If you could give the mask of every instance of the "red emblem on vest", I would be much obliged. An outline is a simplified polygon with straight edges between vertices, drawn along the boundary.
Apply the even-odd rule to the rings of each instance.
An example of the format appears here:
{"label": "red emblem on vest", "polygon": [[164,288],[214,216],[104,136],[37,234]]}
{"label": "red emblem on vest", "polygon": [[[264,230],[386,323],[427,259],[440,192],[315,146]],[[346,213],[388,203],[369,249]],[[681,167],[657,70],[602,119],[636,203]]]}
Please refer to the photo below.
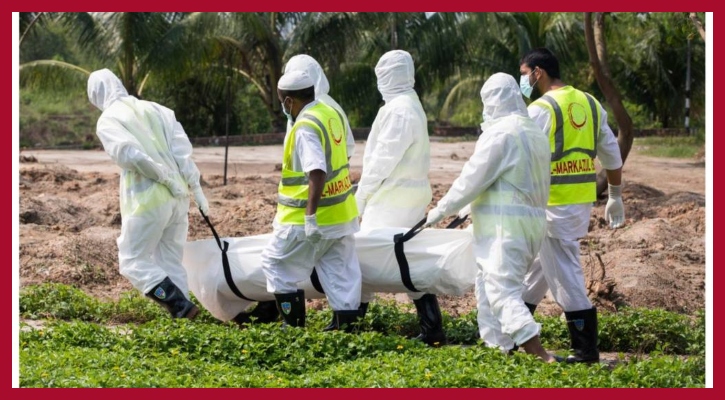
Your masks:
{"label": "red emblem on vest", "polygon": [[577,103],[570,103],[568,110],[568,114],[569,120],[571,124],[575,129],[579,130],[586,125],[587,121],[587,117],[586,110],[583,106]]}

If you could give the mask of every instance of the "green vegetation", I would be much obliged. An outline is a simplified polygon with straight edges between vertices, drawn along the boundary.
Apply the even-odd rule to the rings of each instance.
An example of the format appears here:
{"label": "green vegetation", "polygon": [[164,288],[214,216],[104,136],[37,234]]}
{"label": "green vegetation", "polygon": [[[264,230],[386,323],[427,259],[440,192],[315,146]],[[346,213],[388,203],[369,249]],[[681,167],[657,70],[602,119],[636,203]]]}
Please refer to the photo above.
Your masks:
{"label": "green vegetation", "polygon": [[[320,62],[330,82],[330,93],[346,111],[353,127],[369,127],[383,102],[377,90],[374,67],[381,55],[396,47],[410,52],[416,64],[415,85],[431,122],[476,127],[481,120],[480,85],[494,72],[506,72],[518,79],[520,57],[531,48],[546,46],[559,56],[563,81],[605,100],[591,72],[584,36],[582,13],[533,13],[308,13],[20,13],[20,34],[27,33],[20,45],[20,82],[25,106],[21,108],[21,140],[26,144],[56,145],[71,142],[80,145],[91,142],[86,133],[96,120],[85,99],[85,82],[90,71],[107,66],[119,75],[130,93],[172,107],[190,136],[219,136],[225,134],[228,81],[232,89],[229,126],[230,135],[282,131],[286,123],[274,89],[287,60],[299,53],[309,54]],[[687,13],[608,13],[605,31],[612,80],[622,96],[635,128],[683,128],[684,121],[686,55],[688,38],[692,49],[692,127],[700,130],[704,127],[705,91],[705,44]],[[64,101],[61,111],[42,105]],[[43,95],[55,91],[65,92],[66,96]],[[76,124],[63,119],[84,119]],[[704,22],[704,13],[697,13],[699,19]]]}
{"label": "green vegetation", "polygon": [[682,136],[680,137],[653,137],[635,138],[633,146],[638,149],[641,154],[658,157],[687,158],[694,158],[704,150],[704,139],[700,136]]}
{"label": "green vegetation", "polygon": [[[25,387],[443,387],[703,387],[705,372],[704,348],[705,336],[704,313],[699,313],[696,319],[659,310],[629,310],[600,317],[600,350],[637,354],[611,368],[606,365],[546,365],[523,353],[509,357],[496,350],[483,347],[478,341],[475,311],[458,318],[445,317],[445,328],[453,345],[432,349],[406,338],[417,330],[415,315],[390,303],[372,303],[362,333],[354,336],[340,332],[324,333],[320,331],[329,319],[331,312],[309,310],[307,329],[280,329],[278,324],[252,325],[243,330],[231,323],[220,323],[204,312],[196,321],[172,320],[156,305],[135,293],[124,294],[118,302],[100,301],[75,288],[56,284],[25,287],[20,296],[20,310],[22,318],[49,319],[42,328],[23,327],[20,337],[20,386]],[[536,317],[542,324],[542,339],[548,348],[566,348],[567,334],[559,318]]]}
{"label": "green vegetation", "polygon": [[21,133],[20,138],[20,146],[31,148],[37,145],[56,147],[69,146],[80,146],[84,148],[100,147],[100,143],[95,134],[95,125],[100,112],[88,102],[85,92],[79,93],[43,92],[36,90],[22,90],[20,94],[20,116],[19,125]]}

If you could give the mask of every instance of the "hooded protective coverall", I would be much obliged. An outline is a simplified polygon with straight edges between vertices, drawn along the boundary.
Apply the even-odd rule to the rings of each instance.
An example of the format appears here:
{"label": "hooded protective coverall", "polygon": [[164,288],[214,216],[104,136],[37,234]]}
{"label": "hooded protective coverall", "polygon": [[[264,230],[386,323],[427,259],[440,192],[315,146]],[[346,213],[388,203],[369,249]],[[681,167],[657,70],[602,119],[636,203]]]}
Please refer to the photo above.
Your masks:
{"label": "hooded protective coverall", "polygon": [[550,151],[548,138],[528,116],[517,82],[511,75],[498,73],[491,76],[482,87],[481,96],[484,104],[482,130],[474,152],[449,190],[429,215],[438,214],[437,220],[455,213],[470,203],[475,241],[475,251],[480,270],[476,279],[476,292],[480,335],[487,345],[507,350],[530,339],[539,334],[540,326],[533,319],[522,298],[524,276],[537,254],[546,232],[546,209],[550,179],[549,171]]}
{"label": "hooded protective coverall", "polygon": [[[378,88],[385,102],[378,112],[368,137],[363,159],[363,167],[356,194],[358,209],[362,218],[361,230],[383,227],[412,227],[424,217],[426,209],[432,198],[432,192],[428,176],[430,164],[430,147],[427,126],[427,118],[419,99],[414,89],[414,64],[410,53],[400,50],[394,50],[383,54],[375,68]],[[408,293],[415,304],[418,312],[422,333],[418,338],[429,344],[445,342],[440,309],[435,295],[422,293]],[[361,301],[365,306],[372,298],[372,293],[362,293]]]}
{"label": "hooded protective coverall", "polygon": [[356,195],[356,199],[362,220],[361,229],[368,229],[378,227],[412,227],[425,216],[425,211],[432,198],[432,192],[428,178],[430,163],[430,149],[426,115],[414,88],[414,67],[412,58],[409,53],[399,50],[394,50],[383,55],[375,68],[379,89],[385,104],[378,112],[368,137],[363,158],[363,168]]}
{"label": "hooded protective coverall", "polygon": [[168,277],[188,301],[188,288],[186,272],[181,262],[188,229],[189,187],[202,213],[208,214],[208,203],[203,194],[199,183],[200,173],[191,158],[192,146],[180,123],[176,119],[173,111],[156,103],[138,99],[128,94],[121,81],[108,68],[91,73],[88,82],[89,101],[103,112],[97,123],[97,134],[106,152],[122,170],[120,181],[120,208],[122,219],[121,235],[118,239],[120,273],[129,280],[138,291],[148,294]]}

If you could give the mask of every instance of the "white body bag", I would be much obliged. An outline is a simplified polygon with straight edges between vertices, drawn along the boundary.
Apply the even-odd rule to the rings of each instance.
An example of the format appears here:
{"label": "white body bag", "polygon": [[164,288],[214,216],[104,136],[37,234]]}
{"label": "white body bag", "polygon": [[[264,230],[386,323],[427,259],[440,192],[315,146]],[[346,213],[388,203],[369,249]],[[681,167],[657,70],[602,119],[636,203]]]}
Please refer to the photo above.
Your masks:
{"label": "white body bag", "polygon": [[[421,229],[424,220],[412,229],[404,228],[381,228],[359,232],[355,235],[356,249],[360,264],[363,291],[396,293],[405,292],[420,292],[461,296],[474,286],[477,267],[473,250],[473,237],[470,230],[438,229]],[[274,295],[266,291],[266,279],[261,266],[261,253],[272,237],[272,233],[247,237],[219,239],[211,223],[206,219],[216,239],[187,242],[184,251],[183,264],[187,272],[189,289],[207,310],[217,319],[228,321],[257,301],[274,300]],[[311,277],[298,283],[298,288],[305,290],[305,298],[324,298],[324,293],[314,270]]]}

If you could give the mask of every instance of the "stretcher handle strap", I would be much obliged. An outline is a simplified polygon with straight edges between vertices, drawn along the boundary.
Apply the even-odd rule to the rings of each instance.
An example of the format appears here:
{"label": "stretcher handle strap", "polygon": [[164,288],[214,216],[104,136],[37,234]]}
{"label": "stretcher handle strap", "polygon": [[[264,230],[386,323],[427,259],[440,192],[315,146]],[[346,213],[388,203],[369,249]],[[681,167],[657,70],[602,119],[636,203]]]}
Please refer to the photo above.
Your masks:
{"label": "stretcher handle strap", "polygon": [[468,215],[467,215],[463,217],[456,217],[447,227],[446,225],[446,229],[454,229],[461,225],[462,224],[468,219]]}
{"label": "stretcher handle strap", "polygon": [[398,263],[402,282],[406,288],[412,292],[420,292],[413,284],[411,279],[409,265],[404,250],[404,243],[411,239],[422,231],[423,226],[425,225],[426,219],[424,218],[412,228],[404,234],[401,233],[394,236],[394,247],[396,259]]}
{"label": "stretcher handle strap", "polygon": [[235,284],[232,276],[229,262],[227,252],[230,244],[226,241],[222,241],[219,236],[207,215],[205,215],[200,211],[204,219],[210,228],[217,243],[222,253],[222,260],[223,268],[225,279],[228,285],[232,291],[236,296],[248,301],[254,302],[257,301],[244,296]]}
{"label": "stretcher handle strap", "polygon": [[322,294],[325,294],[318,276],[317,271],[315,267],[313,267],[313,271],[310,277],[312,286],[317,291]]}

